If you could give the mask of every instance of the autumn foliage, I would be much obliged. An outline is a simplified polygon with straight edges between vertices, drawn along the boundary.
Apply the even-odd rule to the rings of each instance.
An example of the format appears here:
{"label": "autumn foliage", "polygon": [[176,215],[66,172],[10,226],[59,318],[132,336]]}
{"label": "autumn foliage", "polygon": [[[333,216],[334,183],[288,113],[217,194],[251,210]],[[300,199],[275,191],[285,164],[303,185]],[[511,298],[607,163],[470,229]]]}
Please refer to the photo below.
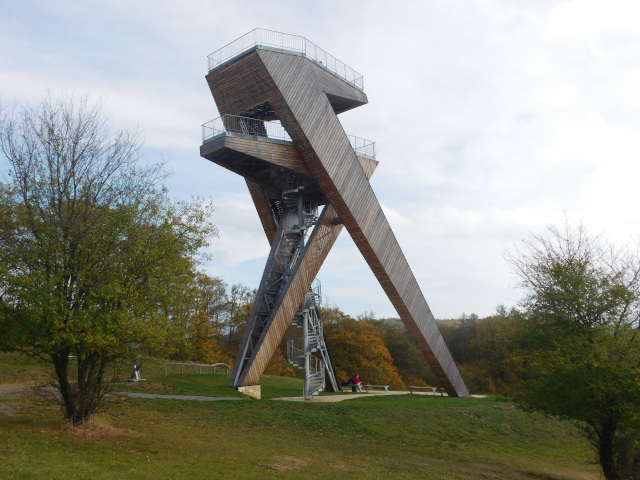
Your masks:
{"label": "autumn foliage", "polygon": [[405,384],[399,374],[398,369],[394,366],[393,359],[380,334],[380,330],[374,325],[366,321],[360,321],[353,319],[336,308],[321,310],[320,314],[324,324],[326,340],[329,347],[338,379],[346,380],[352,375],[357,373],[365,384],[382,384],[389,385],[395,388],[404,388]]}

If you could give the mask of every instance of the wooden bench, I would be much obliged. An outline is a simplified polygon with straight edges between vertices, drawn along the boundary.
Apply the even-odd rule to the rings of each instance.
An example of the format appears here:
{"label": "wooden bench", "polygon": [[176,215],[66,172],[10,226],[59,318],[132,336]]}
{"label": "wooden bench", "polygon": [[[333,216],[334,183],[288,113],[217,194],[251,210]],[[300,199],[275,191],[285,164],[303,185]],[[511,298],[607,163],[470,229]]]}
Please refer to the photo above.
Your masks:
{"label": "wooden bench", "polygon": [[410,393],[412,394],[414,389],[425,389],[432,390],[434,396],[436,395],[436,391],[440,389],[440,391],[441,396],[444,396],[444,389],[442,388],[427,386],[409,386]]}
{"label": "wooden bench", "polygon": [[384,388],[387,393],[389,390],[389,385],[363,385],[363,389],[364,388],[366,393],[368,393],[368,389],[371,388]]}

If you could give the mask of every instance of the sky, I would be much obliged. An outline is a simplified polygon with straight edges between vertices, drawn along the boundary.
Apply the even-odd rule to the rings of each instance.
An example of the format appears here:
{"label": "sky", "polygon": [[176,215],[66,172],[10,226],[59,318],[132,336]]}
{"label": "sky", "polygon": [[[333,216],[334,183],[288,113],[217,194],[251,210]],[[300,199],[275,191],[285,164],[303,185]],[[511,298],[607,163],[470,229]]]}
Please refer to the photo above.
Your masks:
{"label": "sky", "polygon": [[[640,231],[640,165],[640,4],[635,0],[512,0],[352,1],[346,0],[300,1],[136,0],[73,1],[0,0],[0,103],[37,103],[48,93],[85,95],[103,102],[112,127],[141,129],[145,162],[164,161],[172,174],[166,185],[179,198],[201,197],[213,201],[219,236],[211,241],[212,258],[202,268],[229,283],[258,287],[269,246],[242,178],[200,158],[201,124],[219,116],[206,82],[207,55],[257,27],[303,36],[362,74],[369,103],[338,116],[347,133],[375,141],[379,165],[370,182],[436,319],[472,314],[490,316],[498,305],[514,306],[523,295],[504,257],[506,251],[552,224],[582,222],[588,229],[622,243],[638,238]],[[369,312],[380,318],[398,316],[347,232],[343,231],[319,274],[324,302],[354,316]]]}

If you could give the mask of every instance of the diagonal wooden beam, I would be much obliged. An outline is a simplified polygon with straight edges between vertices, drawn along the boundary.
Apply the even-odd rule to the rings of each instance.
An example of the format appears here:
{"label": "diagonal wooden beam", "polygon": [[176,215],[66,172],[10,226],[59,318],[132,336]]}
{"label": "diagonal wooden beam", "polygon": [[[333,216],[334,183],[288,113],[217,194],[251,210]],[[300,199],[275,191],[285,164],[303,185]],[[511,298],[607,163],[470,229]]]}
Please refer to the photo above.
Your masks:
{"label": "diagonal wooden beam", "polygon": [[450,396],[468,396],[469,392],[442,337],[434,317],[407,262],[376,197],[360,166],[323,87],[329,74],[304,58],[263,50],[257,51],[282,97],[270,102],[278,117],[291,136],[300,154],[325,193],[416,342]]}

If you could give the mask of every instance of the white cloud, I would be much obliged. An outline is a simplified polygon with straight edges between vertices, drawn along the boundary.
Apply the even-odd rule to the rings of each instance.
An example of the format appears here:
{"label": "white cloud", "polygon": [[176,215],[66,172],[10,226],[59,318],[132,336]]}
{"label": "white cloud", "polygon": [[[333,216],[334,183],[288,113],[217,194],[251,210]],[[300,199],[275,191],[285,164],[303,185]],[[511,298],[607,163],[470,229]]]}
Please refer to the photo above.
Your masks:
{"label": "white cloud", "polygon": [[[102,96],[115,124],[139,126],[145,132],[147,159],[164,154],[175,173],[168,185],[181,196],[200,195],[214,200],[220,239],[214,241],[211,271],[229,282],[259,280],[268,246],[244,183],[234,175],[199,158],[200,124],[218,115],[204,78],[207,55],[257,26],[303,35],[363,74],[370,104],[339,116],[347,132],[376,141],[380,165],[371,183],[436,317],[457,316],[463,311],[489,315],[497,304],[517,299],[502,251],[549,222],[563,221],[564,215],[624,239],[638,232],[638,155],[640,151],[640,33],[636,24],[640,8],[635,1],[572,0],[407,2],[393,5],[381,0],[308,2],[276,1],[265,9],[263,2],[142,0],[138,2],[57,2],[50,4],[28,0],[5,3],[0,21],[0,101],[40,100],[47,88]],[[321,273],[325,293],[351,315],[372,309],[382,315],[393,314],[393,309],[347,234],[342,235]],[[336,22],[335,8],[352,23]]]}
{"label": "white cloud", "polygon": [[[219,230],[219,238],[213,242],[211,248],[216,264],[222,263],[225,268],[237,268],[244,262],[268,256],[269,250],[269,243],[262,228],[256,211],[247,190],[246,194],[227,195],[223,197],[218,197],[216,203],[216,212],[214,216],[214,222]],[[261,272],[256,275],[256,284],[260,277]]]}

